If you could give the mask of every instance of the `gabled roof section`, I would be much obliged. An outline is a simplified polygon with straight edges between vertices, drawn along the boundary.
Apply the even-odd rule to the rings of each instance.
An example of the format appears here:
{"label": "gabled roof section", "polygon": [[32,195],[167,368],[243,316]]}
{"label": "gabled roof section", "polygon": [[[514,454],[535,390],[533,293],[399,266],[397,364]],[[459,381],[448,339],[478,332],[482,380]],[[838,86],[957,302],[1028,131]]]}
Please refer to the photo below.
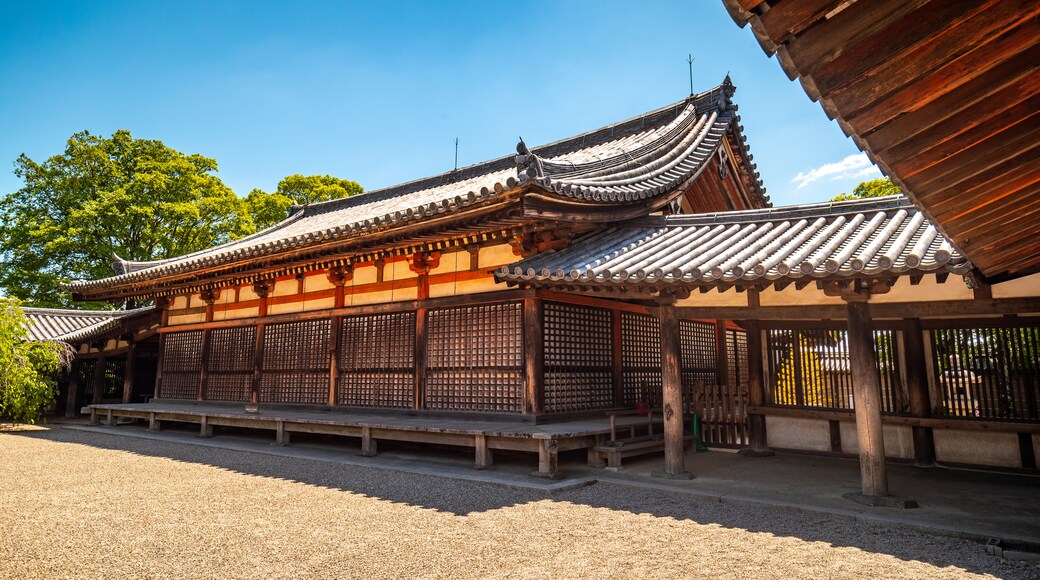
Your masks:
{"label": "gabled roof section", "polygon": [[608,285],[699,286],[771,283],[780,279],[882,277],[901,274],[943,271],[964,274],[972,268],[966,258],[946,241],[931,222],[903,196],[892,196],[884,198],[688,216],[659,216],[635,220],[586,237],[565,250],[545,253],[495,271],[495,277],[502,281],[532,285]]}
{"label": "gabled roof section", "polygon": [[[723,84],[705,93],[657,112],[655,121],[644,130],[596,146],[549,157],[528,150],[522,141],[518,147],[517,163],[520,182],[534,187],[525,198],[525,213],[529,215],[581,219],[589,221],[615,221],[621,217],[645,214],[661,207],[682,194],[706,166],[706,161],[717,152],[724,137],[734,123],[737,109],[731,98],[735,90],[728,77]],[[758,182],[759,196],[765,193]],[[627,213],[619,208],[631,208]]]}
{"label": "gabled roof section", "polygon": [[60,341],[75,344],[90,341],[120,326],[120,324],[136,317],[145,316],[158,311],[151,307],[120,311],[96,311],[35,308],[22,308],[30,322],[29,339],[35,341]]}
{"label": "gabled roof section", "polygon": [[294,207],[286,220],[268,229],[245,238],[177,258],[152,262],[134,262],[115,257],[116,276],[100,280],[71,282],[65,287],[84,297],[116,295],[106,289],[122,289],[119,295],[147,295],[146,286],[154,286],[164,279],[174,281],[191,277],[200,271],[213,272],[238,268],[248,260],[274,264],[279,256],[316,246],[357,248],[375,236],[439,218],[463,219],[467,215],[475,215],[478,208],[517,208],[516,223],[540,218],[546,202],[584,211],[589,205],[647,214],[682,194],[688,184],[701,172],[728,133],[737,145],[741,164],[753,187],[753,204],[765,206],[768,202],[736,121],[736,107],[730,99],[735,89],[727,77],[723,84],[708,91],[626,121],[529,150],[521,140],[519,155],[504,157],[443,174],[338,200]]}

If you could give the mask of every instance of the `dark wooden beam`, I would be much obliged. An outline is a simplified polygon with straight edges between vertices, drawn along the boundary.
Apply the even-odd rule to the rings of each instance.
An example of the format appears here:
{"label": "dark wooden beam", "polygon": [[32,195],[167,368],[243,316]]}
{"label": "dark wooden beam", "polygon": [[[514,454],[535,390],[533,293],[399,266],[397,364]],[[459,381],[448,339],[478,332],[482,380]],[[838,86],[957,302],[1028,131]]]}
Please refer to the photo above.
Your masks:
{"label": "dark wooden beam", "polygon": [[134,367],[137,344],[130,340],[128,347],[124,369],[123,378],[123,382],[122,401],[124,404],[132,402],[133,381],[134,373]]}
{"label": "dark wooden beam", "polygon": [[[764,405],[766,401],[766,390],[765,375],[763,367],[764,353],[764,342],[762,338],[761,323],[757,320],[748,320],[743,322],[747,337],[748,363],[748,388],[749,404],[756,406]],[[765,416],[761,415],[749,415],[749,447],[752,452],[761,453],[768,450]]]}
{"label": "dark wooden beam", "polygon": [[533,414],[540,414],[544,410],[544,305],[542,299],[532,298],[525,298],[523,302],[523,316],[524,338],[523,344],[524,356],[524,413]]}
{"label": "dark wooden beam", "polygon": [[[927,418],[931,416],[931,406],[925,357],[924,334],[920,319],[913,318],[904,320],[903,331],[903,356],[907,378],[907,389],[910,412],[915,417]],[[935,452],[933,434],[931,428],[922,426],[914,426],[912,429],[915,453],[915,464],[924,467],[934,466],[935,461]]]}

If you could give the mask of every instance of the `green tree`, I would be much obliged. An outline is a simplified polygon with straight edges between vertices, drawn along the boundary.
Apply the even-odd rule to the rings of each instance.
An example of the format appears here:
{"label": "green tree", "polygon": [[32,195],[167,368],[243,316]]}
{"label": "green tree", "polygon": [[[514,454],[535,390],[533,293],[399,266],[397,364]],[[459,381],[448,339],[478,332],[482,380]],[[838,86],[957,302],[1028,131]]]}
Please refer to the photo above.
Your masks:
{"label": "green tree", "polygon": [[292,206],[338,199],[363,192],[363,187],[356,182],[327,175],[321,176],[317,175],[309,176],[294,174],[283,179],[279,182],[275,192],[269,193],[254,188],[248,195],[246,201],[253,223],[258,230],[267,228],[278,223],[286,218]]}
{"label": "green tree", "polygon": [[890,178],[886,177],[860,183],[855,187],[852,194],[843,193],[835,197],[830,201],[839,201],[880,197],[901,194],[900,188],[893,183]]}
{"label": "green tree", "polygon": [[45,409],[52,404],[57,393],[57,377],[60,370],[69,368],[73,355],[71,348],[66,344],[46,341],[38,342],[29,342],[28,329],[30,324],[15,299],[0,298],[0,416],[6,416],[16,421],[32,423],[39,419]]}
{"label": "green tree", "polygon": [[60,284],[68,280],[111,277],[112,254],[131,260],[159,260],[189,253],[251,233],[254,229],[245,203],[216,176],[216,160],[197,154],[184,154],[166,146],[159,140],[134,139],[129,131],[119,130],[108,139],[85,132],[75,133],[68,141],[64,152],[39,163],[22,154],[16,162],[15,174],[24,181],[23,188],[0,199],[0,290],[6,295],[19,297],[41,307],[82,307],[91,305],[73,304]]}

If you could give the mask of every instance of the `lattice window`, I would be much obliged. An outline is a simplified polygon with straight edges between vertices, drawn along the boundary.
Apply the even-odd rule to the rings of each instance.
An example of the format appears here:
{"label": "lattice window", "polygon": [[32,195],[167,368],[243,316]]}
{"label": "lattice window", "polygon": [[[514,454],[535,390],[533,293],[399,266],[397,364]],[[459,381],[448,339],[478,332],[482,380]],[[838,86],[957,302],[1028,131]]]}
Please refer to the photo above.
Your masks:
{"label": "lattice window", "polygon": [[207,369],[209,373],[220,372],[247,372],[252,373],[255,359],[256,326],[215,329],[210,331],[210,345],[207,363]]}
{"label": "lattice window", "polygon": [[[766,334],[766,345],[768,356],[769,393],[772,404],[786,406],[819,407],[850,410],[854,408],[852,375],[846,330],[805,329],[801,330],[769,330]],[[898,362],[895,352],[896,332],[889,330],[878,330],[873,333],[883,413],[903,413],[907,408],[906,397],[900,376]]]}
{"label": "lattice window", "polygon": [[612,316],[609,310],[575,305],[546,302],[544,306],[544,407],[546,412],[569,412],[613,407],[612,352]]}
{"label": "lattice window", "polygon": [[414,403],[415,312],[401,312],[388,314],[347,317],[342,320],[339,351],[339,366],[340,372],[337,388],[337,404],[353,406],[411,408]]}
{"label": "lattice window", "polygon": [[627,404],[646,403],[652,406],[657,406],[661,404],[662,390],[660,326],[658,319],[652,316],[627,312],[622,312],[621,318],[622,328],[622,366],[624,401]]}
{"label": "lattice window", "polygon": [[159,394],[160,398],[173,399],[197,399],[202,361],[202,345],[203,331],[193,331],[169,333],[164,336],[163,340],[164,344],[162,356],[162,376]]}
{"label": "lattice window", "polygon": [[681,350],[684,411],[691,412],[696,408],[703,410],[705,406],[705,400],[710,390],[718,384],[716,340],[716,329],[714,323],[682,320],[679,322]]}
{"label": "lattice window", "polygon": [[329,343],[330,320],[319,320],[274,324],[265,327],[263,362],[263,369],[260,385],[260,401],[265,402],[313,404],[327,404],[329,395],[330,356]]}
{"label": "lattice window", "polygon": [[207,400],[222,401],[248,401],[255,359],[256,326],[245,327],[214,329],[210,331],[209,339],[210,343],[207,363],[207,373],[205,393]]}
{"label": "lattice window", "polygon": [[426,407],[432,409],[519,413],[522,409],[522,393],[523,377],[522,304],[517,302],[431,310],[427,314],[427,343]]}
{"label": "lattice window", "polygon": [[932,403],[938,414],[957,418],[1040,422],[1040,326],[1024,326],[1015,328],[981,327],[931,330],[933,379],[935,383],[933,391],[939,398]]}

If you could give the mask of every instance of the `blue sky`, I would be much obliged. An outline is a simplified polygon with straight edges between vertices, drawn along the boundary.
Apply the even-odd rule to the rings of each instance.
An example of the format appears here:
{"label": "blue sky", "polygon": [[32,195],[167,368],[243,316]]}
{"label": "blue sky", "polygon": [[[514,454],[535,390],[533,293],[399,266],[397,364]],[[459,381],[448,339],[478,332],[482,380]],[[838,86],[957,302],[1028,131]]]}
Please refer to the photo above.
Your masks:
{"label": "blue sky", "polygon": [[749,29],[737,28],[718,0],[557,2],[194,2],[6,2],[0,28],[0,194],[16,191],[21,183],[11,172],[15,158],[24,152],[37,161],[61,152],[68,137],[79,129],[105,135],[127,128],[137,137],[158,139],[179,150],[217,158],[220,177],[241,196],[256,186],[270,191],[285,174],[329,174],[356,180],[369,190],[452,169],[456,136],[461,166],[512,153],[519,135],[533,146],[593,129],[681,100],[689,91],[686,55],[693,52],[695,89],[706,90],[731,73],[745,131],[769,194],[776,205],[827,199],[879,174],[798,84],[787,79],[775,59],[767,59]]}

